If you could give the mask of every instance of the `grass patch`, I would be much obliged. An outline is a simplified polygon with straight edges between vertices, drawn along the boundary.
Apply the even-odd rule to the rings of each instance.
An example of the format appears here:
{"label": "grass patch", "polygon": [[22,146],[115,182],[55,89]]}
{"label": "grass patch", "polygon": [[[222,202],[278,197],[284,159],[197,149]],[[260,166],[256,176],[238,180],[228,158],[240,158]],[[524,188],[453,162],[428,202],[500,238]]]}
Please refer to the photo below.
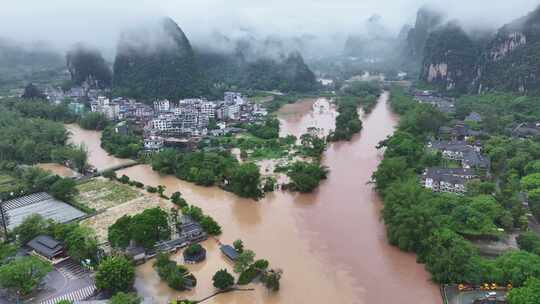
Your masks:
{"label": "grass patch", "polygon": [[279,159],[288,156],[288,149],[284,149],[278,148],[274,149],[268,148],[258,148],[249,153],[248,159],[251,160],[277,159]]}
{"label": "grass patch", "polygon": [[446,168],[462,168],[462,166],[461,162],[453,160],[451,160],[443,159],[443,166]]}
{"label": "grass patch", "polygon": [[0,174],[0,185],[11,183],[15,181],[16,180],[12,177],[8,175],[2,174]]}
{"label": "grass patch", "polygon": [[85,183],[80,184],[76,187],[80,192],[74,200],[75,204],[81,204],[93,209],[102,210],[130,201],[143,195],[133,188],[127,185],[112,181],[100,179],[93,179]]}

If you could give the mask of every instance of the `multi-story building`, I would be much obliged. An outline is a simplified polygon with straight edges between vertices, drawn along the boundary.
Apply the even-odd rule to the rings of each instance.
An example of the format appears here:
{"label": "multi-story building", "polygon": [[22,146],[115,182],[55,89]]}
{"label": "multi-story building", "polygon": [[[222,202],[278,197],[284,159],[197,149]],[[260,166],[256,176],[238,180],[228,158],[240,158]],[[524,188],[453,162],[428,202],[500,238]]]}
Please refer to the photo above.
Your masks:
{"label": "multi-story building", "polygon": [[164,145],[164,140],[162,137],[154,135],[149,135],[151,136],[146,136],[144,139],[144,147],[146,150],[154,152],[162,149]]}
{"label": "multi-story building", "polygon": [[99,96],[96,100],[91,102],[91,111],[94,112],[98,112],[103,114],[110,120],[118,120],[120,115],[120,107],[118,103],[116,102],[112,102],[107,98],[103,96]]}
{"label": "multi-story building", "polygon": [[208,118],[215,118],[215,108],[216,104],[214,102],[210,102],[206,101],[207,102],[202,102],[200,105],[200,114]]}
{"label": "multi-story building", "polygon": [[225,92],[224,95],[224,101],[229,104],[235,103],[239,103],[241,104],[245,103],[241,93],[235,92]]}
{"label": "multi-story building", "polygon": [[169,100],[165,99],[164,100],[160,100],[154,101],[153,106],[154,104],[154,111],[157,113],[166,112],[170,111],[171,107],[171,104]]}
{"label": "multi-story building", "polygon": [[151,123],[153,129],[158,130],[164,132],[171,131],[173,128],[173,120],[170,119],[165,117],[163,117],[161,118],[153,119]]}

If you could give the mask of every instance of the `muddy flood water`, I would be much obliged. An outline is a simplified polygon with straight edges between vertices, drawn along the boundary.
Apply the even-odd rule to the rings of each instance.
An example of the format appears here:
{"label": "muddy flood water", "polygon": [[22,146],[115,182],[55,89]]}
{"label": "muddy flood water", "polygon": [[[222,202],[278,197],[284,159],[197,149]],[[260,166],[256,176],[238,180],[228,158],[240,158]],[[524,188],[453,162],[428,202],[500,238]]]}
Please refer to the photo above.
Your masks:
{"label": "muddy flood water", "polygon": [[[215,187],[205,188],[182,181],[172,176],[161,176],[146,165],[140,165],[116,172],[150,185],[166,185],[168,194],[179,190],[187,201],[202,208],[222,225],[223,233],[218,239],[223,243],[231,243],[236,239],[242,239],[246,247],[255,251],[258,258],[269,259],[272,268],[281,268],[284,272],[279,293],[270,293],[258,284],[250,284],[255,290],[220,295],[204,302],[225,304],[272,303],[309,303],[384,304],[388,303],[433,304],[442,302],[437,286],[429,281],[429,275],[422,265],[416,263],[414,255],[401,252],[387,243],[384,226],[380,219],[381,200],[367,182],[383,156],[374,146],[393,132],[398,119],[387,107],[388,94],[384,94],[371,114],[362,116],[364,129],[349,142],[330,144],[323,161],[330,169],[330,175],[313,194],[274,192],[258,202],[237,197]],[[208,251],[207,261],[189,267],[199,281],[195,290],[182,293],[173,291],[160,281],[150,262],[138,267],[135,286],[139,294],[158,304],[176,298],[202,299],[214,291],[211,279],[216,271],[223,268],[232,269],[232,265],[222,256],[215,241],[211,239],[202,244]],[[310,127],[333,128],[336,112],[322,100],[313,100],[285,106],[279,113],[283,135],[289,134],[300,135]],[[112,166],[108,163],[122,161],[106,155],[99,145],[99,132],[87,132],[70,125],[74,142],[83,142],[89,147],[90,163],[99,168]],[[181,263],[181,256],[172,257]],[[323,106],[312,107],[314,102]]]}

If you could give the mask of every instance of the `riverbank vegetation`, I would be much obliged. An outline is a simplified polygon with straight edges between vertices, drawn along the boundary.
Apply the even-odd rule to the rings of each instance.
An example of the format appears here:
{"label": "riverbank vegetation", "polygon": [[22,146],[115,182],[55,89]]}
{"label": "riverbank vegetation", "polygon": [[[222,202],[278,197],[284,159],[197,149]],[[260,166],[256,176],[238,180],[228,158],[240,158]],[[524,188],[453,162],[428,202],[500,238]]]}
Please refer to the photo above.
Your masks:
{"label": "riverbank vegetation", "polygon": [[64,102],[59,104],[54,104],[44,100],[24,100],[17,98],[11,98],[7,99],[2,99],[1,104],[10,110],[18,113],[25,118],[36,118],[59,122],[72,123],[77,120],[78,116],[71,111],[68,106],[68,102]]}
{"label": "riverbank vegetation", "polygon": [[30,164],[54,162],[61,163],[69,162],[80,171],[85,167],[87,158],[86,150],[82,147],[73,146],[67,143],[68,137],[68,133],[64,126],[60,123],[46,119],[38,118],[29,118],[25,117],[19,112],[0,106],[0,161],[12,161],[21,164]]}
{"label": "riverbank vegetation", "polygon": [[247,129],[249,133],[261,139],[274,139],[279,137],[279,121],[275,118],[268,118],[263,122],[259,124],[249,124]]}
{"label": "riverbank vegetation", "polygon": [[136,134],[128,128],[127,135],[116,131],[116,126],[109,126],[104,129],[101,136],[101,146],[104,150],[113,155],[120,158],[131,158],[136,159],[142,149],[143,145],[142,136]]}
{"label": "riverbank vegetation", "polygon": [[163,174],[171,174],[177,176],[178,178],[204,186],[210,186],[217,185],[240,196],[258,199],[262,196],[262,192],[259,188],[261,181],[259,170],[256,165],[247,163],[241,164],[228,151],[212,152],[205,152],[201,151],[180,153],[174,150],[167,149],[152,156],[151,164],[153,169]]}
{"label": "riverbank vegetation", "polygon": [[285,172],[291,181],[288,185],[285,185],[286,188],[295,191],[306,193],[311,192],[316,189],[322,180],[326,179],[329,171],[327,167],[323,166],[317,162],[313,163],[302,161],[297,161],[291,164],[277,169],[278,172]]}
{"label": "riverbank vegetation", "polygon": [[161,279],[166,282],[169,287],[175,290],[181,291],[188,290],[196,286],[197,281],[194,275],[190,273],[188,269],[184,265],[179,265],[175,262],[170,260],[170,255],[167,253],[159,252],[153,265]]}
{"label": "riverbank vegetation", "polygon": [[183,215],[190,217],[191,219],[200,224],[204,231],[210,235],[215,236],[220,235],[222,231],[220,226],[211,216],[204,214],[201,208],[191,205],[187,205],[181,209]]}
{"label": "riverbank vegetation", "polygon": [[109,293],[107,294],[114,295],[121,292],[125,293],[132,291],[135,278],[135,268],[131,262],[126,257],[118,255],[118,256],[113,255],[108,257],[102,261],[97,269],[95,280],[97,289]]}
{"label": "riverbank vegetation", "polygon": [[[538,157],[533,151],[524,148],[533,142],[525,139],[520,145],[517,140],[500,141],[500,133],[485,142],[485,150],[492,161],[494,178],[500,180],[500,187],[488,187],[487,194],[478,187],[464,196],[445,193],[435,193],[421,187],[418,177],[425,167],[438,165],[439,160],[423,148],[430,137],[436,135],[440,127],[448,121],[447,117],[428,105],[416,103],[400,89],[392,89],[390,103],[393,109],[402,115],[398,130],[379,145],[385,148],[384,158],[373,176],[376,188],[384,200],[382,216],[386,225],[389,242],[403,250],[417,253],[419,261],[425,264],[434,281],[442,283],[464,283],[479,284],[485,282],[493,282],[503,285],[510,283],[516,287],[522,286],[528,279],[540,277],[540,258],[537,254],[525,251],[509,251],[493,259],[487,259],[481,256],[473,241],[479,239],[497,239],[502,233],[516,229],[526,229],[527,225],[524,208],[518,197],[521,187],[519,181],[530,161]],[[522,182],[526,188],[535,184],[531,178]],[[500,161],[505,162],[508,166],[497,166]],[[508,114],[499,112],[500,117]]]}
{"label": "riverbank vegetation", "polygon": [[239,277],[237,283],[239,285],[246,285],[253,282],[258,278],[269,291],[278,291],[280,288],[280,282],[283,272],[281,269],[269,269],[270,264],[267,260],[263,259],[254,260],[256,255],[254,251],[244,248],[243,244],[241,240],[234,241],[236,252],[239,254],[234,266],[234,272],[238,273]]}
{"label": "riverbank vegetation", "polygon": [[68,203],[76,203],[74,198],[77,194],[76,183],[72,180],[68,178],[63,178],[57,175],[54,175],[37,167],[25,167],[17,166],[11,162],[0,162],[0,172],[3,172],[3,176],[11,178],[6,183],[0,185],[0,198],[5,200],[21,196],[39,192],[47,192],[57,199],[62,200]]}
{"label": "riverbank vegetation", "polygon": [[82,116],[79,121],[79,125],[84,129],[89,130],[102,130],[106,128],[109,124],[110,123],[106,116],[104,114],[97,112],[89,112]]}
{"label": "riverbank vegetation", "polygon": [[365,112],[368,113],[375,107],[378,97],[381,93],[381,90],[378,84],[367,82],[354,82],[344,86],[343,90],[336,98],[336,100],[338,115],[336,119],[336,127],[333,133],[329,135],[329,140],[332,141],[351,140],[353,135],[361,131],[362,125],[358,112],[358,107],[362,107]]}
{"label": "riverbank vegetation", "polygon": [[168,223],[168,213],[159,208],[151,208],[133,216],[125,215],[120,218],[112,225],[108,229],[108,240],[112,247],[119,248],[124,248],[128,246],[130,241],[134,241],[139,245],[147,249],[153,249],[155,244],[159,241],[170,239],[171,233],[171,229]]}

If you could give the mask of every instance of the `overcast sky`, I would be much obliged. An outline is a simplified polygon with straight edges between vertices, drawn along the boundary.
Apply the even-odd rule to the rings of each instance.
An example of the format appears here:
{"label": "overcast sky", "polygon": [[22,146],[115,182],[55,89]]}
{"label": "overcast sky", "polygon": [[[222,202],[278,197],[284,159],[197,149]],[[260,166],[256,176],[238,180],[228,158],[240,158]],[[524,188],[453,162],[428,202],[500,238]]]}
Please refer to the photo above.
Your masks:
{"label": "overcast sky", "polygon": [[525,14],[533,9],[539,4],[540,0],[263,0],[65,0],[0,0],[0,36],[25,41],[45,40],[63,48],[81,40],[105,48],[114,48],[119,31],[130,24],[143,22],[144,17],[166,15],[172,17],[195,43],[207,39],[214,30],[230,33],[242,28],[253,29],[260,33],[282,35],[314,34],[323,36],[361,32],[362,25],[369,16],[379,14],[390,30],[398,31],[404,23],[413,23],[417,9],[426,3],[444,9],[450,19],[458,19],[465,24],[476,24],[484,26],[499,26]]}

